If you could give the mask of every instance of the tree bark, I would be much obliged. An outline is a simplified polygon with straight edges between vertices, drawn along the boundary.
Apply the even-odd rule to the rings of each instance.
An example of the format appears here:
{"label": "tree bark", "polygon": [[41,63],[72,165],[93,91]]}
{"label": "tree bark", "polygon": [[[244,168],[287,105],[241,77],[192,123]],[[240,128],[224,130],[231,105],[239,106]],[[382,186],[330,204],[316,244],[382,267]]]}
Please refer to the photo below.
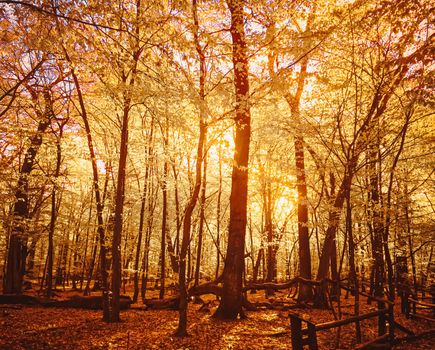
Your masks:
{"label": "tree bark", "polygon": [[[349,262],[350,278],[352,285],[352,287],[355,291],[355,296],[354,315],[357,316],[359,315],[359,282],[358,277],[356,272],[355,259],[355,243],[353,234],[352,219],[352,210],[350,197],[351,190],[349,189],[346,199],[346,231],[348,236],[349,246]],[[357,343],[361,343],[361,331],[360,322],[355,322],[355,326]]]}
{"label": "tree bark", "polygon": [[91,198],[90,202],[88,220],[87,219],[86,229],[85,248],[82,261],[82,268],[80,278],[80,285],[79,290],[82,291],[83,289],[83,283],[84,281],[87,262],[87,256],[89,241],[89,233],[91,225],[92,219],[92,210],[93,192],[91,192]]}
{"label": "tree bark", "polygon": [[42,112],[37,112],[39,121],[36,133],[30,139],[30,145],[25,154],[19,177],[17,189],[15,193],[15,202],[13,212],[12,226],[10,236],[4,289],[4,293],[9,294],[21,294],[23,278],[25,271],[27,251],[27,232],[26,227],[29,216],[29,200],[28,196],[29,176],[33,168],[37,154],[42,143],[42,136],[51,123],[51,121],[54,116],[51,97],[47,89],[43,92],[45,104],[45,110]]}
{"label": "tree bark", "polygon": [[94,231],[93,236],[94,234],[94,240],[92,248],[91,260],[89,266],[87,277],[86,285],[84,291],[84,296],[88,296],[90,293],[90,286],[94,273],[95,263],[97,255],[97,251],[98,243],[97,236]]}
{"label": "tree bark", "polygon": [[[394,180],[394,176],[397,165],[404,147],[406,136],[413,110],[412,105],[405,113],[405,122],[402,128],[401,133],[401,139],[398,150],[394,158],[390,173],[387,195],[386,207],[385,216],[384,235],[383,239],[384,245],[384,251],[386,259],[387,264],[389,292],[389,300],[394,302],[395,298],[395,288],[393,266],[389,247],[388,243],[389,239],[389,230],[391,222],[391,205],[392,189]],[[431,247],[431,253],[433,248]]]}
{"label": "tree bark", "polygon": [[218,167],[219,171],[218,190],[217,196],[216,217],[216,263],[215,278],[217,279],[220,273],[220,257],[221,253],[220,249],[221,229],[221,210],[222,188],[222,147],[220,142],[218,148],[218,152],[219,162]]}
{"label": "tree bark", "polygon": [[179,263],[179,287],[180,291],[179,320],[178,327],[175,334],[177,336],[183,337],[187,335],[187,314],[188,294],[186,282],[186,257],[189,248],[192,216],[193,211],[197,203],[201,186],[201,182],[202,178],[201,174],[204,149],[204,145],[207,129],[205,122],[206,115],[205,106],[205,77],[206,73],[205,58],[204,52],[199,39],[199,26],[197,10],[197,0],[192,0],[192,12],[194,24],[193,32],[196,50],[198,55],[200,69],[199,84],[199,96],[200,100],[199,113],[199,136],[197,149],[195,181],[192,193],[186,208],[183,220],[183,227]]}
{"label": "tree bark", "polygon": [[[195,286],[199,285],[202,250],[203,242],[204,231],[205,213],[206,193],[207,169],[207,155],[205,152],[203,159],[203,174],[201,191],[200,206],[200,213],[198,233],[198,241],[196,262],[195,271],[195,279],[194,284]],[[204,149],[206,146],[206,135],[204,135]]]}
{"label": "tree bark", "polygon": [[249,83],[248,76],[249,72],[244,25],[244,9],[245,1],[235,0],[227,0],[227,4],[231,14],[232,57],[234,70],[234,83],[236,100],[235,113],[235,148],[230,199],[230,211],[228,241],[223,277],[223,290],[221,302],[215,314],[216,317],[226,319],[236,319],[238,315],[243,316],[242,303],[243,296],[242,281],[244,268],[245,240],[247,217],[248,167],[250,138],[251,127],[250,122],[249,89]]}
{"label": "tree bark", "polygon": [[[276,249],[275,236],[273,228],[272,215],[273,208],[272,197],[270,166],[266,160],[266,164],[259,164],[259,169],[262,185],[263,208],[264,218],[264,231],[266,235],[267,248],[266,251],[267,252],[266,259],[267,263],[266,270],[267,271],[266,278],[266,282],[273,282],[276,276]],[[266,289],[266,297],[274,295],[274,289]]]}
{"label": "tree bark", "polygon": [[[305,168],[304,145],[304,139],[301,122],[300,111],[300,105],[307,75],[307,69],[309,61],[308,55],[301,60],[301,67],[297,79],[297,86],[295,94],[287,94],[286,99],[290,107],[292,118],[296,125],[295,130],[294,142],[295,152],[295,160],[297,187],[298,196],[297,207],[298,216],[299,274],[302,278],[311,279],[311,256],[308,225],[308,202],[306,178]],[[299,287],[298,302],[304,302],[313,298],[312,289],[305,284],[301,283]],[[316,2],[314,2],[313,7],[308,16],[305,31],[310,32],[315,17],[316,7]]]}
{"label": "tree bark", "polygon": [[112,304],[111,321],[116,322],[120,321],[120,298],[121,276],[121,241],[123,222],[124,196],[125,188],[126,164],[128,148],[128,116],[129,104],[124,107],[122,123],[121,138],[117,183],[116,192],[113,235],[112,244]]}
{"label": "tree bark", "polygon": [[413,286],[414,291],[417,295],[417,277],[415,257],[411,230],[411,220],[409,212],[410,198],[410,196],[408,192],[407,185],[405,185],[405,202],[404,209],[405,215],[406,231],[408,242],[407,240],[408,245],[411,262],[411,266]]}
{"label": "tree bark", "polygon": [[[168,210],[167,199],[167,188],[168,166],[168,161],[165,157],[163,168],[162,193],[162,214],[161,237],[160,265],[160,287],[159,298],[162,299],[164,298],[165,290],[165,282],[166,250],[166,236],[168,235],[167,230],[168,230],[167,225]],[[169,126],[167,120],[165,133],[164,138],[164,142],[165,152],[168,152],[168,130]]]}
{"label": "tree bark", "polygon": [[154,126],[154,118],[152,118],[150,129],[148,137],[148,143],[146,147],[146,155],[145,174],[143,187],[143,191],[141,200],[141,204],[138,233],[138,240],[136,250],[135,262],[134,267],[134,286],[133,303],[137,303],[139,292],[139,271],[140,251],[141,251],[144,223],[146,207],[146,203],[148,192],[148,187],[150,168],[149,160],[150,160],[152,152],[151,142],[152,142]]}
{"label": "tree bark", "polygon": [[[71,68],[71,73],[78,97],[80,108],[80,114],[82,118],[86,133],[88,146],[92,168],[94,194],[95,195],[97,218],[97,230],[99,238],[100,250],[100,268],[103,311],[103,320],[109,323],[110,319],[109,292],[108,287],[107,257],[106,250],[105,234],[103,214],[103,209],[104,207],[99,185],[99,177],[96,156],[87,112],[78,78],[73,68],[73,64],[67,51],[63,46],[64,55]],[[59,23],[57,22],[58,31],[60,31]]]}
{"label": "tree bark", "polygon": [[336,196],[332,205],[332,209],[329,211],[328,224],[326,235],[319,262],[319,266],[317,274],[317,280],[321,280],[327,277],[328,273],[333,246],[335,243],[335,238],[337,230],[340,220],[340,216],[347,193],[350,189],[351,183],[353,177],[353,173],[354,167],[352,163],[349,166],[349,170],[346,172]]}
{"label": "tree bark", "polygon": [[[178,272],[178,263],[176,259],[176,258],[179,254],[179,250],[180,246],[179,242],[180,240],[181,222],[180,217],[180,205],[178,185],[178,172],[174,162],[173,166],[174,184],[174,196],[175,206],[176,228],[176,235],[174,243],[173,256],[174,254],[175,259],[171,259],[171,263],[173,266],[173,270],[176,265],[176,269],[176,270],[173,271]],[[172,261],[175,260],[176,264],[175,266]]]}
{"label": "tree bark", "polygon": [[[145,239],[144,253],[142,263],[141,293],[142,302],[146,297],[146,291],[148,279],[149,267],[149,258],[150,244],[153,225],[153,217],[156,201],[157,191],[154,191],[154,186],[152,179],[149,183],[149,187],[148,198],[149,198],[148,205],[148,215],[146,232]],[[151,166],[149,176],[151,180],[152,178],[153,166]]]}
{"label": "tree bark", "polygon": [[[48,243],[48,260],[47,289],[47,296],[49,299],[52,295],[53,283],[53,273],[54,245],[53,241],[56,221],[57,217],[57,207],[56,202],[57,184],[57,180],[59,176],[60,172],[61,160],[61,147],[60,143],[62,135],[62,129],[60,129],[60,133],[56,141],[56,167],[54,175],[53,186],[51,196],[51,212],[49,232]],[[63,128],[63,125],[60,127]]]}
{"label": "tree bark", "polygon": [[120,291],[122,274],[121,267],[121,242],[123,223],[126,171],[128,149],[129,127],[129,114],[131,107],[132,93],[132,89],[135,85],[138,63],[143,49],[140,45],[140,28],[141,8],[142,10],[141,0],[138,0],[136,4],[136,17],[134,25],[135,31],[135,41],[132,48],[132,60],[130,69],[126,72],[122,70],[122,82],[125,87],[123,93],[123,109],[121,125],[121,136],[116,190],[115,209],[114,226],[112,244],[112,300],[111,321],[116,322],[120,321]]}

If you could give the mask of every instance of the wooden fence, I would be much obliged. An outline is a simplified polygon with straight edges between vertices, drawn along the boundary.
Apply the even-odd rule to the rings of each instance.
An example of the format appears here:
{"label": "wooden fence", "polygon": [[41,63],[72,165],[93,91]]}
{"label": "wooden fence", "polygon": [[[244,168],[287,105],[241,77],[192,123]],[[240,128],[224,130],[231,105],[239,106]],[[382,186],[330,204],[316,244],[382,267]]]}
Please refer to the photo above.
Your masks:
{"label": "wooden fence", "polygon": [[[396,322],[394,318],[394,303],[388,300],[369,295],[360,291],[359,294],[368,297],[377,302],[378,310],[334,321],[316,324],[293,313],[289,313],[292,342],[292,346],[294,350],[303,350],[305,345],[310,350],[318,350],[317,332],[354,323],[356,324],[355,330],[359,329],[359,323],[363,320],[378,318],[378,336],[374,339],[362,344],[358,344],[355,348],[359,350],[372,348],[374,346],[378,347],[391,348],[392,344],[407,340],[419,339],[424,336],[432,336],[435,332],[434,328],[424,331],[419,334],[415,334],[410,330]],[[435,303],[430,303],[415,299],[408,295],[401,295],[402,312],[409,318],[416,318],[425,320],[431,322],[435,322]],[[408,335],[402,338],[395,338],[395,327]],[[432,314],[428,313],[422,314],[421,310],[430,310]],[[348,287],[339,286],[343,289],[351,291]]]}
{"label": "wooden fence", "polygon": [[386,342],[390,345],[394,339],[394,304],[385,300],[385,302],[388,306],[375,311],[339,320],[317,324],[302,318],[298,314],[289,313],[291,330],[293,350],[303,350],[304,346],[307,345],[309,350],[318,350],[317,332],[346,325],[353,323],[358,323],[363,320],[374,318],[378,317],[378,337],[375,339],[363,344],[358,345],[356,349],[365,349],[376,343],[381,343]]}
{"label": "wooden fence", "polygon": [[[404,312],[407,318],[414,318],[423,319],[431,322],[435,322],[435,304],[420,301],[409,296],[402,296],[402,302],[401,300],[402,308],[402,312]],[[418,309],[428,309],[432,311],[432,317],[418,313]]]}

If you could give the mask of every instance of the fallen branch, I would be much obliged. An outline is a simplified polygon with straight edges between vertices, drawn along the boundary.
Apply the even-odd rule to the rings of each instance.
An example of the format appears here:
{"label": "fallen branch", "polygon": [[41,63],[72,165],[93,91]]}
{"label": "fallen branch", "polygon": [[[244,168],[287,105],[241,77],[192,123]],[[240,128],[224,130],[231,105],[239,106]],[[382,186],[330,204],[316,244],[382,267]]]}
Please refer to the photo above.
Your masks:
{"label": "fallen branch", "polygon": [[[143,301],[146,306],[151,309],[161,310],[165,309],[174,310],[179,310],[180,298],[178,294],[170,298],[162,299],[147,299]],[[199,297],[206,294],[213,294],[217,296],[222,296],[222,287],[217,285],[215,281],[200,285],[191,287],[188,292],[188,297]]]}
{"label": "fallen branch", "polygon": [[243,290],[245,291],[252,290],[262,290],[271,289],[275,290],[288,289],[292,287],[298,283],[302,283],[307,284],[313,286],[317,286],[321,284],[321,282],[319,281],[306,279],[301,277],[296,277],[284,283],[274,283],[270,282],[258,283],[250,283],[245,286]]}
{"label": "fallen branch", "polygon": [[[67,300],[51,301],[43,302],[42,305],[48,307],[74,308],[96,310],[102,310],[102,300],[103,300],[102,296],[74,296]],[[128,296],[121,296],[120,301],[120,306],[121,310],[129,309],[132,302],[131,298]]]}
{"label": "fallen branch", "polygon": [[216,282],[210,282],[200,285],[191,287],[188,292],[189,297],[190,296],[199,296],[207,294],[213,294],[217,296],[221,296],[222,294],[222,287],[216,284]]}
{"label": "fallen branch", "polygon": [[144,300],[144,305],[151,309],[158,310],[162,310],[166,309],[173,310],[177,310],[179,309],[180,299],[179,295],[173,297],[165,299],[148,299]]}
{"label": "fallen branch", "polygon": [[33,296],[27,295],[26,295],[5,294],[0,295],[0,304],[14,304],[33,305],[37,305],[41,304],[41,300],[38,298]]}

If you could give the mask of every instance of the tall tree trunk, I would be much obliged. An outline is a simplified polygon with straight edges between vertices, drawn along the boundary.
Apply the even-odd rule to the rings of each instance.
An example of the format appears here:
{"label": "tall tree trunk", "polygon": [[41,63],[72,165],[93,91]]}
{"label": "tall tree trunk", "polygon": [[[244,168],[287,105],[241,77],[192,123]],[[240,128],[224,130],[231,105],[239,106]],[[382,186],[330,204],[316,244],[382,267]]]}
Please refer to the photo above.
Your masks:
{"label": "tall tree trunk", "polygon": [[45,109],[42,113],[37,111],[39,121],[36,133],[30,139],[30,145],[25,154],[23,162],[20,171],[17,189],[15,193],[15,202],[13,210],[13,215],[11,231],[9,241],[9,246],[6,272],[4,288],[4,293],[13,294],[21,294],[23,277],[25,273],[27,250],[27,231],[26,227],[29,216],[29,200],[28,196],[29,176],[33,168],[38,151],[42,143],[42,136],[49,126],[54,115],[51,97],[48,90],[44,90],[44,95]]}
{"label": "tall tree trunk", "polygon": [[187,336],[187,304],[188,300],[186,280],[186,257],[187,257],[190,240],[190,235],[192,223],[192,214],[197,202],[201,185],[201,173],[203,150],[203,142],[206,131],[206,126],[202,119],[200,121],[200,134],[198,142],[196,173],[196,177],[194,189],[186,208],[183,220],[183,232],[181,244],[179,264],[179,279],[180,297],[179,320],[178,328],[175,334],[178,336]]}
{"label": "tall tree trunk", "polygon": [[378,169],[378,145],[371,145],[369,152],[369,166],[370,186],[371,190],[370,195],[370,202],[373,224],[373,237],[372,252],[374,260],[374,265],[375,269],[374,274],[374,294],[379,297],[383,297],[384,279],[384,272],[383,239],[384,230],[381,204],[380,199],[379,173],[380,169]]}
{"label": "tall tree trunk", "polygon": [[[180,243],[180,232],[181,228],[180,211],[180,202],[179,198],[178,181],[178,172],[174,162],[173,166],[174,186],[174,196],[175,206],[176,228],[176,235],[174,245],[174,255],[175,259],[179,254]],[[177,273],[178,271],[178,266],[177,268]],[[175,261],[177,261],[176,258]],[[172,258],[171,261],[172,263]]]}
{"label": "tall tree trunk", "polygon": [[51,212],[49,232],[48,243],[48,260],[47,289],[46,293],[48,298],[52,297],[53,281],[53,275],[54,243],[53,243],[55,227],[57,215],[56,195],[57,191],[57,180],[59,176],[60,172],[61,160],[61,145],[60,145],[62,134],[62,128],[60,134],[57,138],[56,143],[56,167],[54,175],[52,192],[51,195]]}
{"label": "tall tree trunk", "polygon": [[235,149],[232,173],[232,181],[230,199],[230,211],[228,241],[223,278],[223,292],[220,304],[215,314],[216,317],[226,319],[236,319],[238,315],[243,316],[242,303],[242,289],[244,265],[245,241],[247,214],[248,169],[250,138],[251,127],[250,122],[249,89],[248,73],[249,73],[244,24],[244,9],[245,1],[237,0],[227,0],[227,4],[231,14],[232,57],[234,70],[234,83],[236,100],[235,113]]}
{"label": "tall tree trunk", "polygon": [[[307,279],[311,279],[311,257],[308,224],[308,203],[306,179],[305,175],[304,154],[303,138],[301,134],[295,135],[295,150],[296,166],[297,180],[298,202],[298,232],[299,254],[299,272],[300,276]],[[300,284],[299,289],[298,300],[299,302],[309,300],[312,298],[312,290],[307,284]],[[296,114],[299,116],[299,109]]]}
{"label": "tall tree trunk", "polygon": [[[160,265],[160,287],[159,298],[162,299],[164,298],[165,288],[165,277],[166,255],[166,238],[168,234],[167,221],[168,214],[167,193],[168,163],[167,156],[164,162],[163,169],[162,192],[162,214],[161,237]],[[164,141],[165,152],[168,152],[168,130],[169,126],[167,120]]]}
{"label": "tall tree trunk", "polygon": [[[335,281],[337,281],[339,277],[338,278],[338,273],[337,258],[338,260],[337,251],[337,239],[334,239],[333,243],[331,247],[331,259],[330,263],[331,275],[331,279]],[[331,296],[333,300],[337,300],[339,291],[337,287],[336,282],[332,285],[331,292]]]}
{"label": "tall tree trunk", "polygon": [[[354,311],[354,315],[357,316],[359,315],[359,282],[356,270],[355,261],[355,243],[353,234],[352,219],[352,210],[350,198],[351,198],[350,189],[346,197],[346,231],[348,236],[349,246],[349,262],[350,278],[353,288],[355,291],[354,296],[355,300]],[[360,322],[355,322],[356,331],[356,335],[357,343],[361,343],[361,331]]]}
{"label": "tall tree trunk", "polygon": [[[28,276],[36,277],[34,273],[35,258],[36,252],[36,247],[38,243],[40,238],[38,236],[34,236],[31,240],[30,245],[27,252],[28,256],[27,263],[27,272]],[[36,213],[34,218],[34,222],[38,222],[40,219],[41,210],[38,210]],[[8,224],[8,225],[8,230],[10,230],[12,225]],[[6,243],[10,242],[9,241],[9,237],[6,237],[7,239]],[[6,257],[7,259],[7,255],[6,253]]]}
{"label": "tall tree trunk", "polygon": [[93,233],[94,237],[92,247],[92,251],[91,258],[87,275],[87,279],[86,284],[84,291],[84,296],[86,296],[90,294],[90,286],[94,273],[95,264],[98,244],[97,236],[94,231]]}
{"label": "tall tree trunk", "polygon": [[147,195],[148,193],[148,184],[149,180],[150,166],[149,162],[151,157],[152,151],[152,147],[151,143],[153,138],[154,122],[154,118],[152,118],[151,123],[150,129],[148,137],[148,143],[146,147],[146,157],[145,172],[142,197],[141,200],[141,204],[139,224],[138,240],[137,244],[135,260],[134,269],[134,286],[133,303],[137,303],[139,292],[139,270],[140,252],[143,241],[142,237],[143,235],[144,222],[145,216]]}
{"label": "tall tree trunk", "polygon": [[[80,107],[80,114],[82,118],[86,133],[88,146],[92,168],[93,180],[93,185],[95,197],[97,217],[97,231],[99,236],[100,252],[100,270],[101,280],[103,315],[103,321],[110,322],[110,315],[109,294],[108,281],[106,243],[103,214],[104,207],[99,184],[99,177],[96,156],[88,116],[79,81],[77,76],[73,68],[73,64],[65,48],[63,47],[64,54],[67,61],[71,67],[71,74],[73,78],[74,85],[76,89]],[[58,31],[59,29],[59,25],[57,21]]]}
{"label": "tall tree trunk", "polygon": [[192,213],[197,203],[200,191],[202,176],[201,174],[205,139],[207,130],[205,122],[206,115],[205,104],[205,78],[206,74],[205,57],[204,52],[199,39],[199,26],[197,10],[197,0],[192,0],[192,12],[194,24],[193,31],[195,46],[198,56],[200,72],[199,81],[199,96],[200,100],[199,113],[199,136],[197,150],[195,177],[195,181],[192,193],[186,208],[183,220],[183,227],[179,263],[179,282],[180,296],[179,319],[178,327],[175,334],[182,337],[187,335],[187,317],[188,297],[186,281],[186,256],[188,252],[192,222]]}
{"label": "tall tree trunk", "polygon": [[[385,270],[383,250],[384,249],[383,238],[384,233],[383,210],[381,200],[380,174],[381,168],[380,163],[379,140],[377,137],[376,140],[372,140],[368,150],[369,154],[369,172],[371,193],[370,191],[371,199],[370,204],[372,212],[373,228],[373,235],[372,252],[374,260],[374,278],[373,283],[374,295],[378,297],[383,297],[384,293],[384,270]],[[386,332],[384,323],[378,318],[379,333],[383,334]],[[377,304],[379,309],[385,307],[384,303],[378,301]],[[392,324],[391,327],[395,327]]]}
{"label": "tall tree trunk", "polygon": [[145,240],[144,253],[142,263],[141,291],[141,295],[142,301],[145,301],[146,295],[146,289],[148,280],[149,264],[149,260],[150,244],[153,225],[153,218],[156,201],[157,191],[154,190],[154,184],[152,180],[153,168],[153,162],[150,166],[150,170],[149,179],[150,177],[148,196],[148,214],[146,231]]}
{"label": "tall tree trunk", "polygon": [[218,153],[219,161],[218,167],[219,171],[218,188],[217,198],[216,215],[216,251],[217,249],[216,256],[216,265],[215,278],[217,279],[219,275],[220,269],[220,256],[221,252],[220,250],[221,228],[221,209],[222,187],[222,147],[220,142],[218,145]]}
{"label": "tall tree trunk", "polygon": [[264,249],[265,248],[261,247],[258,252],[256,261],[253,267],[253,283],[256,283],[258,280],[259,271],[262,259],[263,259]]}
{"label": "tall tree trunk", "polygon": [[170,265],[174,273],[178,273],[179,269],[177,256],[175,251],[176,249],[173,243],[172,244],[172,239],[170,235],[170,231],[167,227],[166,232],[166,241],[167,249],[169,256]]}
{"label": "tall tree trunk", "polygon": [[[266,233],[267,245],[267,267],[266,282],[273,282],[275,275],[276,257],[275,250],[274,235],[272,217],[273,204],[272,203],[272,197],[270,169],[266,161],[265,167],[266,165],[267,169],[264,169],[264,165],[259,165],[261,175],[263,179],[263,184],[262,188],[263,196],[264,227],[264,232]],[[266,296],[268,297],[274,295],[274,289],[266,289]]]}
{"label": "tall tree trunk", "polygon": [[327,276],[330,265],[330,261],[337,230],[340,222],[340,216],[346,196],[350,188],[356,162],[355,158],[348,163],[348,171],[347,169],[338,191],[332,203],[332,207],[329,211],[328,220],[328,226],[324,243],[322,248],[317,275],[317,280],[323,279]]}
{"label": "tall tree trunk", "polygon": [[87,222],[86,227],[85,249],[84,251],[82,267],[80,278],[80,285],[79,290],[81,291],[83,290],[83,286],[85,275],[87,264],[87,257],[89,242],[89,235],[92,219],[92,210],[93,192],[91,192],[91,199],[89,203],[90,204],[89,209],[89,213]]}
{"label": "tall tree trunk", "polygon": [[394,301],[395,299],[395,288],[393,266],[389,246],[388,244],[389,240],[389,232],[391,221],[391,205],[392,189],[394,180],[394,176],[397,165],[404,147],[407,132],[409,125],[410,120],[413,113],[413,109],[412,106],[405,111],[405,122],[402,128],[401,133],[401,139],[398,150],[393,161],[390,173],[388,188],[387,193],[387,197],[385,215],[385,222],[383,242],[384,244],[384,251],[386,259],[387,265],[388,276],[389,294],[389,300]]}
{"label": "tall tree trunk", "polygon": [[123,223],[124,195],[125,186],[126,166],[128,147],[128,111],[129,107],[125,106],[124,109],[122,124],[121,139],[117,181],[114,220],[114,226],[112,244],[112,303],[111,322],[118,322],[120,319],[120,298],[121,276],[121,240]]}
{"label": "tall tree trunk", "polygon": [[122,235],[125,189],[126,171],[128,147],[129,125],[129,113],[131,108],[132,90],[135,84],[138,62],[143,50],[140,43],[140,24],[142,9],[141,0],[137,0],[136,7],[136,17],[134,25],[135,39],[132,49],[132,62],[126,73],[123,69],[121,81],[125,87],[123,93],[123,109],[121,127],[121,136],[116,190],[114,226],[112,244],[112,300],[111,321],[116,322],[120,321],[120,291],[122,274],[121,267],[121,239]]}
{"label": "tall tree trunk", "polygon": [[[69,234],[68,230],[64,230],[63,235],[62,233],[61,243],[58,250],[58,254],[56,270],[56,286],[61,285],[65,288],[66,271],[69,249]],[[67,223],[68,228],[73,226],[73,216],[75,212],[75,206],[76,202],[74,199],[69,206],[70,209],[68,214]]]}
{"label": "tall tree trunk", "polygon": [[416,266],[415,255],[413,245],[412,235],[411,228],[411,220],[409,212],[410,200],[410,196],[408,192],[407,186],[405,183],[405,208],[404,206],[405,215],[406,231],[408,242],[407,240],[409,251],[409,253],[411,261],[411,265],[412,277],[414,293],[417,293],[417,277]]}
{"label": "tall tree trunk", "polygon": [[[286,99],[290,107],[292,118],[296,125],[295,130],[294,142],[295,150],[295,162],[298,198],[297,205],[298,218],[299,270],[299,275],[304,278],[311,279],[311,256],[308,225],[308,201],[305,168],[304,145],[304,139],[300,114],[300,105],[307,75],[307,70],[309,59],[307,55],[301,60],[301,67],[297,79],[297,86],[295,94],[287,94]],[[300,283],[299,287],[298,302],[304,302],[313,298],[312,290],[308,284]],[[313,21],[315,17],[316,7],[316,1],[313,2],[313,7],[308,16],[306,25],[305,32],[310,32]]]}
{"label": "tall tree trunk", "polygon": [[126,215],[125,214],[124,220],[126,223],[125,229],[124,248],[121,250],[125,252],[123,256],[122,264],[122,268],[124,269],[128,269],[130,264],[130,262],[133,258],[133,251],[129,249],[129,240],[131,240],[130,236],[130,232],[131,216],[130,214]]}
{"label": "tall tree trunk", "polygon": [[[197,286],[199,285],[200,275],[201,261],[203,241],[204,232],[205,212],[206,197],[207,165],[207,154],[208,153],[204,152],[203,166],[202,183],[201,191],[199,220],[198,237],[197,255],[196,260],[194,285]],[[204,135],[204,149],[206,146],[206,135]]]}

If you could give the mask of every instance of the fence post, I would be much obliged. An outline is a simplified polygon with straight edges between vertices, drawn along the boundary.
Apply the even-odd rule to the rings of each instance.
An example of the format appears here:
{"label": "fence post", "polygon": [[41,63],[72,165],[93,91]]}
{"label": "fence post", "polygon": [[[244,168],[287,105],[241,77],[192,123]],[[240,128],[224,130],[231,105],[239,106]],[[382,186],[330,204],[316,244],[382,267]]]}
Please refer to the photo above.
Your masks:
{"label": "fence post", "polygon": [[411,318],[410,317],[410,305],[409,296],[404,295],[406,296],[404,296],[405,314],[407,319]]}
{"label": "fence post", "polygon": [[401,290],[400,294],[401,306],[401,312],[402,314],[406,314],[406,299],[404,294]]}
{"label": "fence post", "polygon": [[318,350],[317,337],[316,333],[315,324],[312,323],[307,321],[308,331],[308,338],[309,350]]}
{"label": "fence post", "polygon": [[302,331],[302,322],[300,318],[296,315],[290,313],[289,315],[291,323],[291,331],[292,349],[295,350],[303,350]]}
{"label": "fence post", "polygon": [[[378,320],[378,335],[381,336],[385,334],[386,334],[386,318],[385,313],[383,313],[379,315]],[[384,309],[385,308],[385,304],[382,302],[378,302],[378,310]]]}
{"label": "fence post", "polygon": [[394,343],[395,335],[395,330],[394,311],[394,304],[390,303],[388,307],[389,319],[389,330],[390,344],[392,344]]}

